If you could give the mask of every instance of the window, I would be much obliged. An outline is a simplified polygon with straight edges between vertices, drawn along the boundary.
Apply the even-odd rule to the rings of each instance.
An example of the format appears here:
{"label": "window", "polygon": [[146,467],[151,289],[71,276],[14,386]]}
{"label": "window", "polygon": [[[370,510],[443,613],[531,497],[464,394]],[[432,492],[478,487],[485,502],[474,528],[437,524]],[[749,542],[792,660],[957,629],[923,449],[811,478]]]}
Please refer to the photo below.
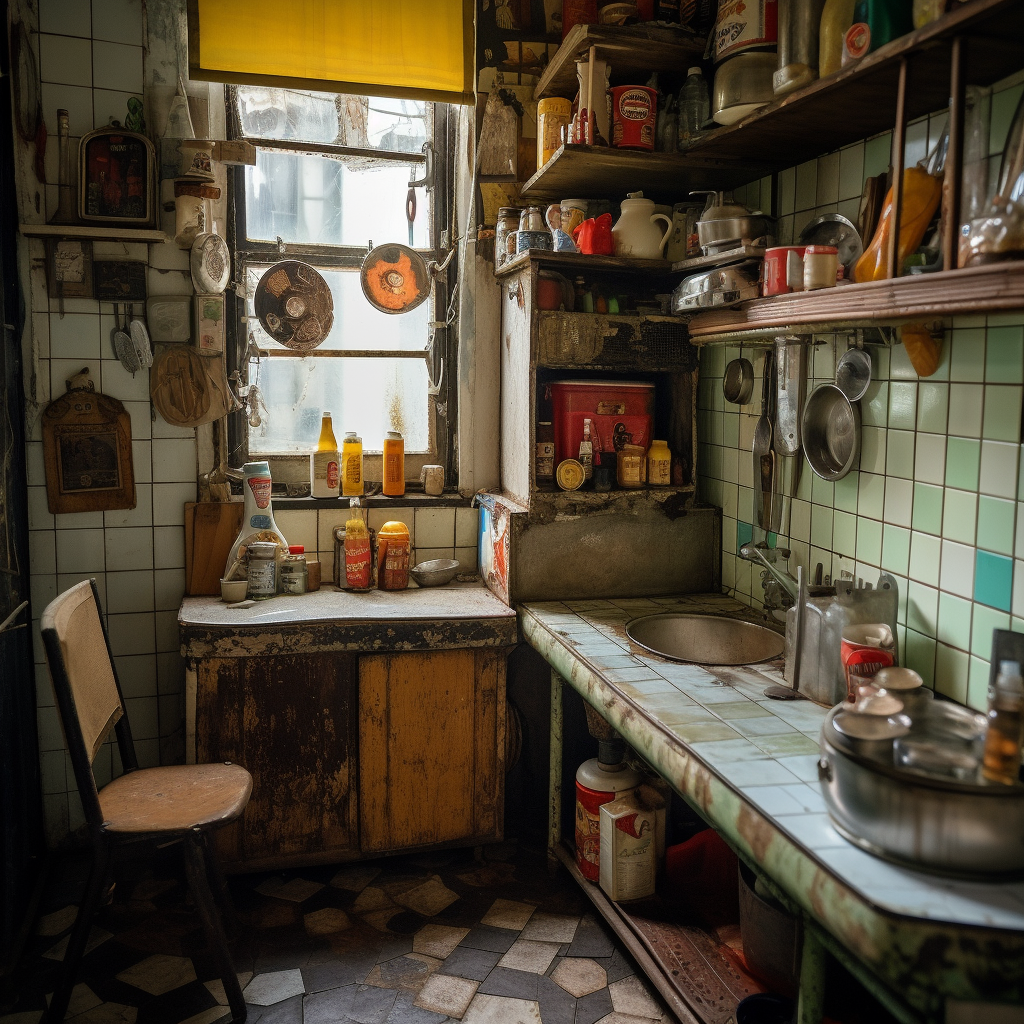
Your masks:
{"label": "window", "polygon": [[[240,86],[229,91],[234,133],[257,146],[256,165],[236,169],[234,183],[234,243],[237,273],[245,285],[244,313],[236,344],[240,376],[257,385],[261,400],[243,435],[231,439],[235,453],[260,458],[304,455],[316,447],[322,411],[331,411],[338,442],[346,430],[358,431],[368,454],[381,452],[385,430],[398,429],[405,436],[407,476],[417,479],[422,463],[443,462],[453,479],[448,423],[454,423],[448,345],[454,334],[445,311],[454,308],[454,260],[436,281],[430,299],[405,314],[383,314],[370,305],[360,289],[359,268],[369,246],[398,241],[413,245],[429,261],[441,261],[450,238],[449,137],[454,123],[445,104]],[[296,352],[274,342],[252,314],[254,288],[266,269],[280,259],[299,259],[315,267],[329,283],[334,303],[334,324],[326,341],[309,355]],[[415,216],[410,224],[406,213],[411,182],[433,174],[433,187],[415,188]]]}

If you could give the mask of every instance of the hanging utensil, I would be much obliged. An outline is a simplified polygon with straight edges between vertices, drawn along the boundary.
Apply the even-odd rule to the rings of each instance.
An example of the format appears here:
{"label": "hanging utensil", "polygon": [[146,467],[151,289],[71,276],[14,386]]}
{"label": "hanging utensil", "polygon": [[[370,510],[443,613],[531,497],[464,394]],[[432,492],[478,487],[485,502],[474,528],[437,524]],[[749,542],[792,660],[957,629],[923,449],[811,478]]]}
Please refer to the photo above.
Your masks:
{"label": "hanging utensil", "polygon": [[257,284],[254,295],[254,310],[262,327],[274,341],[292,350],[307,351],[318,347],[327,337],[333,325],[333,297],[325,278],[309,265],[295,260],[284,260],[268,268]]}
{"label": "hanging utensil", "polygon": [[859,401],[865,394],[871,382],[871,373],[872,369],[870,355],[860,346],[849,348],[839,359],[836,368],[835,384],[851,402]]}
{"label": "hanging utensil", "polygon": [[144,367],[130,336],[126,330],[127,324],[127,313],[124,306],[115,303],[115,328],[112,335],[112,342],[115,354],[125,369],[133,375]]}
{"label": "hanging utensil", "polygon": [[226,241],[215,231],[206,231],[206,202],[200,204],[198,216],[198,232],[191,247],[190,256],[190,265],[193,284],[199,294],[220,294],[225,290],[230,279],[230,253]]}
{"label": "hanging utensil", "polygon": [[154,358],[148,330],[143,320],[134,314],[134,308],[132,305],[132,317],[129,327],[131,342],[137,357],[142,368],[148,368],[152,366]]}
{"label": "hanging utensil", "polygon": [[776,499],[776,490],[780,483],[778,475],[774,447],[774,426],[776,375],[774,352],[770,349],[765,351],[765,360],[762,385],[762,412],[755,426],[752,449],[757,525],[766,532],[777,532],[781,521],[781,500]]}
{"label": "hanging utensil", "polygon": [[777,393],[777,418],[775,424],[773,441],[775,450],[781,455],[788,456],[799,454],[801,447],[800,420],[805,396],[807,351],[806,339],[801,337],[788,337],[782,336],[775,339],[776,362],[778,382]]}
{"label": "hanging utensil", "polygon": [[753,367],[748,359],[741,357],[730,361],[726,367],[723,380],[723,391],[725,399],[732,404],[743,405],[748,403],[752,394],[753,386]]}
{"label": "hanging utensil", "polygon": [[444,271],[454,255],[455,248],[451,249],[441,264],[426,261],[420,253],[408,246],[397,243],[390,243],[370,249],[360,268],[360,281],[363,292],[370,304],[382,312],[392,314],[410,311],[425,301],[430,294],[434,278]]}

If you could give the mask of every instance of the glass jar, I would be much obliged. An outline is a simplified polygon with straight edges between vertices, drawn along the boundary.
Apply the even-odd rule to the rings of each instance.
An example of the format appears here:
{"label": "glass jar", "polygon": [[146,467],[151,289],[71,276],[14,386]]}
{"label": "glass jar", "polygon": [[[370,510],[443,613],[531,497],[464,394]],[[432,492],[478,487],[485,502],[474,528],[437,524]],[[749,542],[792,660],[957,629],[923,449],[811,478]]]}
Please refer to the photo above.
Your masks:
{"label": "glass jar", "polygon": [[247,545],[248,568],[247,573],[248,582],[247,595],[252,600],[264,600],[274,597],[277,592],[277,568],[276,557],[278,546],[275,542],[254,542]]}
{"label": "glass jar", "polygon": [[288,549],[288,553],[282,557],[279,572],[278,589],[283,594],[305,594],[308,588],[307,565],[303,545],[291,545]]}
{"label": "glass jar", "polygon": [[617,452],[617,481],[620,488],[629,489],[637,489],[644,487],[645,477],[645,450],[642,446],[632,445],[625,445]]}
{"label": "glass jar", "polygon": [[652,440],[647,456],[647,481],[650,486],[671,486],[671,453],[665,440]]}

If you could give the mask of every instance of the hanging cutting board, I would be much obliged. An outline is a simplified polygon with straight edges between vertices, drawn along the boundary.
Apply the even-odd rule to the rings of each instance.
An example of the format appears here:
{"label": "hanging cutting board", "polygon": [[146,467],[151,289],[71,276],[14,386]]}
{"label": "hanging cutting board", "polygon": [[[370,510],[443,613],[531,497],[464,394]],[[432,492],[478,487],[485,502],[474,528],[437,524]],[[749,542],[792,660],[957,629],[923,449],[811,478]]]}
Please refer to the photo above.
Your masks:
{"label": "hanging cutting board", "polygon": [[86,369],[69,383],[69,391],[51,403],[42,413],[42,433],[48,508],[53,514],[136,508],[136,496],[133,471],[130,416],[118,400],[95,392]]}
{"label": "hanging cutting board", "polygon": [[219,595],[221,578],[230,548],[241,529],[244,505],[242,501],[185,503],[185,519],[186,593],[190,595]]}

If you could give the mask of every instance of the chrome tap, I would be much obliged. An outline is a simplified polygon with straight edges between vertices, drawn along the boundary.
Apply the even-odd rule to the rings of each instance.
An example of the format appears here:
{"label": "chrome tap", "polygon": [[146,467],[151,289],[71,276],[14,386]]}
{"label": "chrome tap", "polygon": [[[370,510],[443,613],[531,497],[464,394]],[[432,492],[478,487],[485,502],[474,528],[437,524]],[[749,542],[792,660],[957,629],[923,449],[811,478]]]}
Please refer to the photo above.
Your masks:
{"label": "chrome tap", "polygon": [[[762,581],[765,592],[765,605],[769,608],[788,608],[797,602],[799,594],[798,582],[787,570],[776,565],[778,558],[787,562],[792,552],[787,548],[770,548],[763,541],[755,545],[749,542],[741,546],[739,553],[742,558],[762,565],[765,570],[762,574]],[[777,587],[782,591],[777,595],[770,593]]]}

